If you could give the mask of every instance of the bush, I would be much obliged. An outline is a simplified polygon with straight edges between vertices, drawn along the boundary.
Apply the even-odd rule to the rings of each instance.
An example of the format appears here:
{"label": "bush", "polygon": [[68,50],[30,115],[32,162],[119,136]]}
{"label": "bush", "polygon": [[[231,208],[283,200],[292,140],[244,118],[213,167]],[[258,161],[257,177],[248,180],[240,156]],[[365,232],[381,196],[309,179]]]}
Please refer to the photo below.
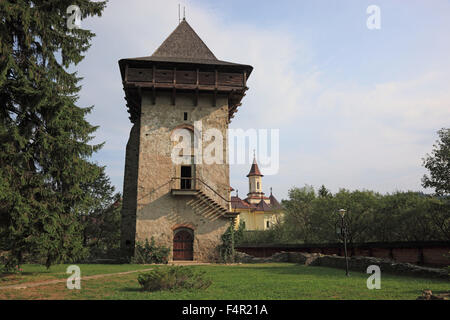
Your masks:
{"label": "bush", "polygon": [[150,244],[147,238],[144,243],[140,242],[136,242],[135,252],[134,256],[131,260],[131,263],[138,264],[145,264],[162,263],[167,264],[170,251],[170,248],[163,246],[157,246],[153,237],[151,237]]}
{"label": "bush", "polygon": [[140,274],[138,277],[138,281],[144,291],[172,290],[179,289],[206,289],[211,285],[212,281],[204,278],[205,272],[194,272],[192,268],[179,266],[172,266],[167,268],[156,268],[144,274]]}

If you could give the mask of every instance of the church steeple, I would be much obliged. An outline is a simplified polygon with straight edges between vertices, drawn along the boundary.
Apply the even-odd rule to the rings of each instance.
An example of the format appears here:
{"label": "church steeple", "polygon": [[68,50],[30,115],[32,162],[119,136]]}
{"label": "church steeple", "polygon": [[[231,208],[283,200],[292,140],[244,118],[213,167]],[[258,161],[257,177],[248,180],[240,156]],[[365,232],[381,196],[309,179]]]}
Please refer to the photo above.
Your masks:
{"label": "church steeple", "polygon": [[254,157],[252,165],[250,171],[247,176],[247,177],[254,176],[258,176],[262,177],[263,176],[260,171],[258,165],[256,161],[256,157]]}
{"label": "church steeple", "polygon": [[256,160],[256,156],[254,154],[254,157],[252,165],[250,171],[247,176],[249,179],[249,189],[248,198],[259,202],[261,200],[260,199],[264,197],[264,193],[262,191],[262,178],[263,176],[260,171]]}

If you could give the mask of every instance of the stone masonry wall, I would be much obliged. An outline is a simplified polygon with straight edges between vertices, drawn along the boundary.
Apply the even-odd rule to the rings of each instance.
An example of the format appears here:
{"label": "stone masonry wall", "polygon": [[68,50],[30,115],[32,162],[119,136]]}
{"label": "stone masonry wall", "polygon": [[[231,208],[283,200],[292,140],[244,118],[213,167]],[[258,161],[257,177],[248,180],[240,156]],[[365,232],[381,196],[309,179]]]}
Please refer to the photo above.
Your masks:
{"label": "stone masonry wall", "polygon": [[130,135],[127,144],[126,149],[125,170],[124,175],[123,198],[123,202],[121,216],[121,249],[125,256],[130,256],[133,252],[135,236],[136,219],[137,197],[138,158],[139,156],[139,137],[140,131],[139,124],[135,124],[130,131]]}
{"label": "stone masonry wall", "polygon": [[[349,270],[366,273],[367,267],[371,265],[376,265],[380,267],[381,272],[420,277],[438,278],[450,280],[450,276],[448,271],[444,269],[424,267],[408,263],[397,263],[391,260],[371,257],[354,256],[349,258]],[[302,265],[331,267],[333,268],[346,269],[346,264],[345,257],[333,255],[325,255],[318,253],[292,252],[279,252],[270,257],[263,258],[259,257],[254,257],[242,252],[236,252],[237,260],[242,263],[257,263],[280,262],[294,262]]]}
{"label": "stone masonry wall", "polygon": [[[365,256],[389,259],[398,262],[409,263],[437,267],[446,266],[450,265],[450,247],[448,243],[442,242],[423,242],[411,243],[405,242],[403,243],[400,242],[396,243],[380,243],[362,244],[360,249],[358,246],[348,248],[348,252],[349,256]],[[331,255],[335,254],[341,256],[345,255],[341,244],[304,244],[302,245],[288,245],[284,246],[270,245],[253,245],[248,246],[242,245],[236,248],[237,250],[256,257],[268,257],[278,252],[286,251],[293,252],[299,252],[320,253],[326,255]]]}
{"label": "stone masonry wall", "polygon": [[[219,130],[224,138],[223,145],[224,158],[227,159],[228,99],[224,96],[218,96],[215,108],[212,103],[212,95],[199,95],[198,106],[194,106],[194,96],[187,94],[177,94],[176,105],[172,105],[171,94],[157,94],[156,105],[152,104],[150,95],[145,92],[143,94],[140,123],[138,171],[137,176],[137,200],[135,224],[135,239],[141,241],[154,237],[157,244],[172,248],[173,240],[173,230],[179,227],[188,227],[194,230],[194,261],[211,261],[218,258],[217,246],[221,244],[221,236],[229,225],[229,220],[221,217],[198,215],[189,204],[194,200],[193,196],[174,196],[169,193],[173,186],[169,181],[177,175],[176,165],[172,163],[171,157],[172,147],[175,143],[171,142],[171,135],[174,129],[183,124],[194,125],[194,121],[201,120],[203,132],[211,127]],[[228,164],[203,164],[197,164],[195,170],[196,176],[204,181],[227,200],[229,196],[229,171]],[[125,234],[133,234],[132,227],[128,225]],[[183,120],[184,111],[189,113],[188,121]],[[204,141],[203,148],[210,143]]]}

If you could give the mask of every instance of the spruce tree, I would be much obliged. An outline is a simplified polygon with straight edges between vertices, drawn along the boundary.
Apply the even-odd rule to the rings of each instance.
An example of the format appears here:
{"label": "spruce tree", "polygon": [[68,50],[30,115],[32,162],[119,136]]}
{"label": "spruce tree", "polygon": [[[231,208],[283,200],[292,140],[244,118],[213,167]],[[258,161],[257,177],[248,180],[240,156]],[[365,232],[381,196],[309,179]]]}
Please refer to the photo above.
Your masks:
{"label": "spruce tree", "polygon": [[75,72],[68,72],[69,67],[79,64],[90,45],[90,41],[94,35],[91,31],[80,28],[68,29],[66,8],[75,3],[81,10],[82,18],[101,15],[106,3],[86,0],[2,0],[0,4],[0,232],[4,249],[10,252],[7,264],[21,264],[26,256],[37,257],[48,267],[55,263],[77,260],[84,256],[85,250],[82,245],[82,225],[80,221],[80,211],[91,203],[90,195],[82,190],[84,186],[94,183],[103,169],[89,160],[92,154],[102,146],[89,144],[96,127],[88,123],[85,118],[93,107],[85,108],[77,106],[80,79]]}

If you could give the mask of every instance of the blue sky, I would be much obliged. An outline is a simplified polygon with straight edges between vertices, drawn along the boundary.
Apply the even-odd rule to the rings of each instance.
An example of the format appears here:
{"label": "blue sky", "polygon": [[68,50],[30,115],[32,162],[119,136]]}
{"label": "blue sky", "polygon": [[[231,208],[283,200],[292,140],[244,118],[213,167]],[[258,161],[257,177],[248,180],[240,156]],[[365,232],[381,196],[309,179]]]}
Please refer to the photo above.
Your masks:
{"label": "blue sky", "polygon": [[[271,186],[278,198],[286,198],[289,187],[310,184],[317,188],[323,183],[335,193],[339,188],[376,190],[384,193],[399,190],[421,190],[420,179],[425,172],[421,160],[432,148],[438,128],[450,126],[450,60],[448,56],[450,45],[450,1],[427,1],[276,1],[168,1],[111,0],[101,18],[86,19],[81,25],[97,34],[85,59],[76,67],[83,78],[79,106],[96,105],[88,121],[99,126],[95,141],[107,143],[94,159],[107,167],[107,172],[118,191],[122,190],[125,147],[131,125],[128,119],[117,61],[122,58],[150,55],[178,24],[178,3],[186,7],[186,19],[219,59],[253,65],[255,69],[248,82],[249,90],[238,113],[231,124],[231,128],[280,129],[280,169],[277,175],[267,175],[262,179],[266,194]],[[231,184],[242,195],[248,193],[246,175],[250,165],[231,165]],[[366,27],[367,7],[373,4],[381,8],[381,30],[370,30]]]}

